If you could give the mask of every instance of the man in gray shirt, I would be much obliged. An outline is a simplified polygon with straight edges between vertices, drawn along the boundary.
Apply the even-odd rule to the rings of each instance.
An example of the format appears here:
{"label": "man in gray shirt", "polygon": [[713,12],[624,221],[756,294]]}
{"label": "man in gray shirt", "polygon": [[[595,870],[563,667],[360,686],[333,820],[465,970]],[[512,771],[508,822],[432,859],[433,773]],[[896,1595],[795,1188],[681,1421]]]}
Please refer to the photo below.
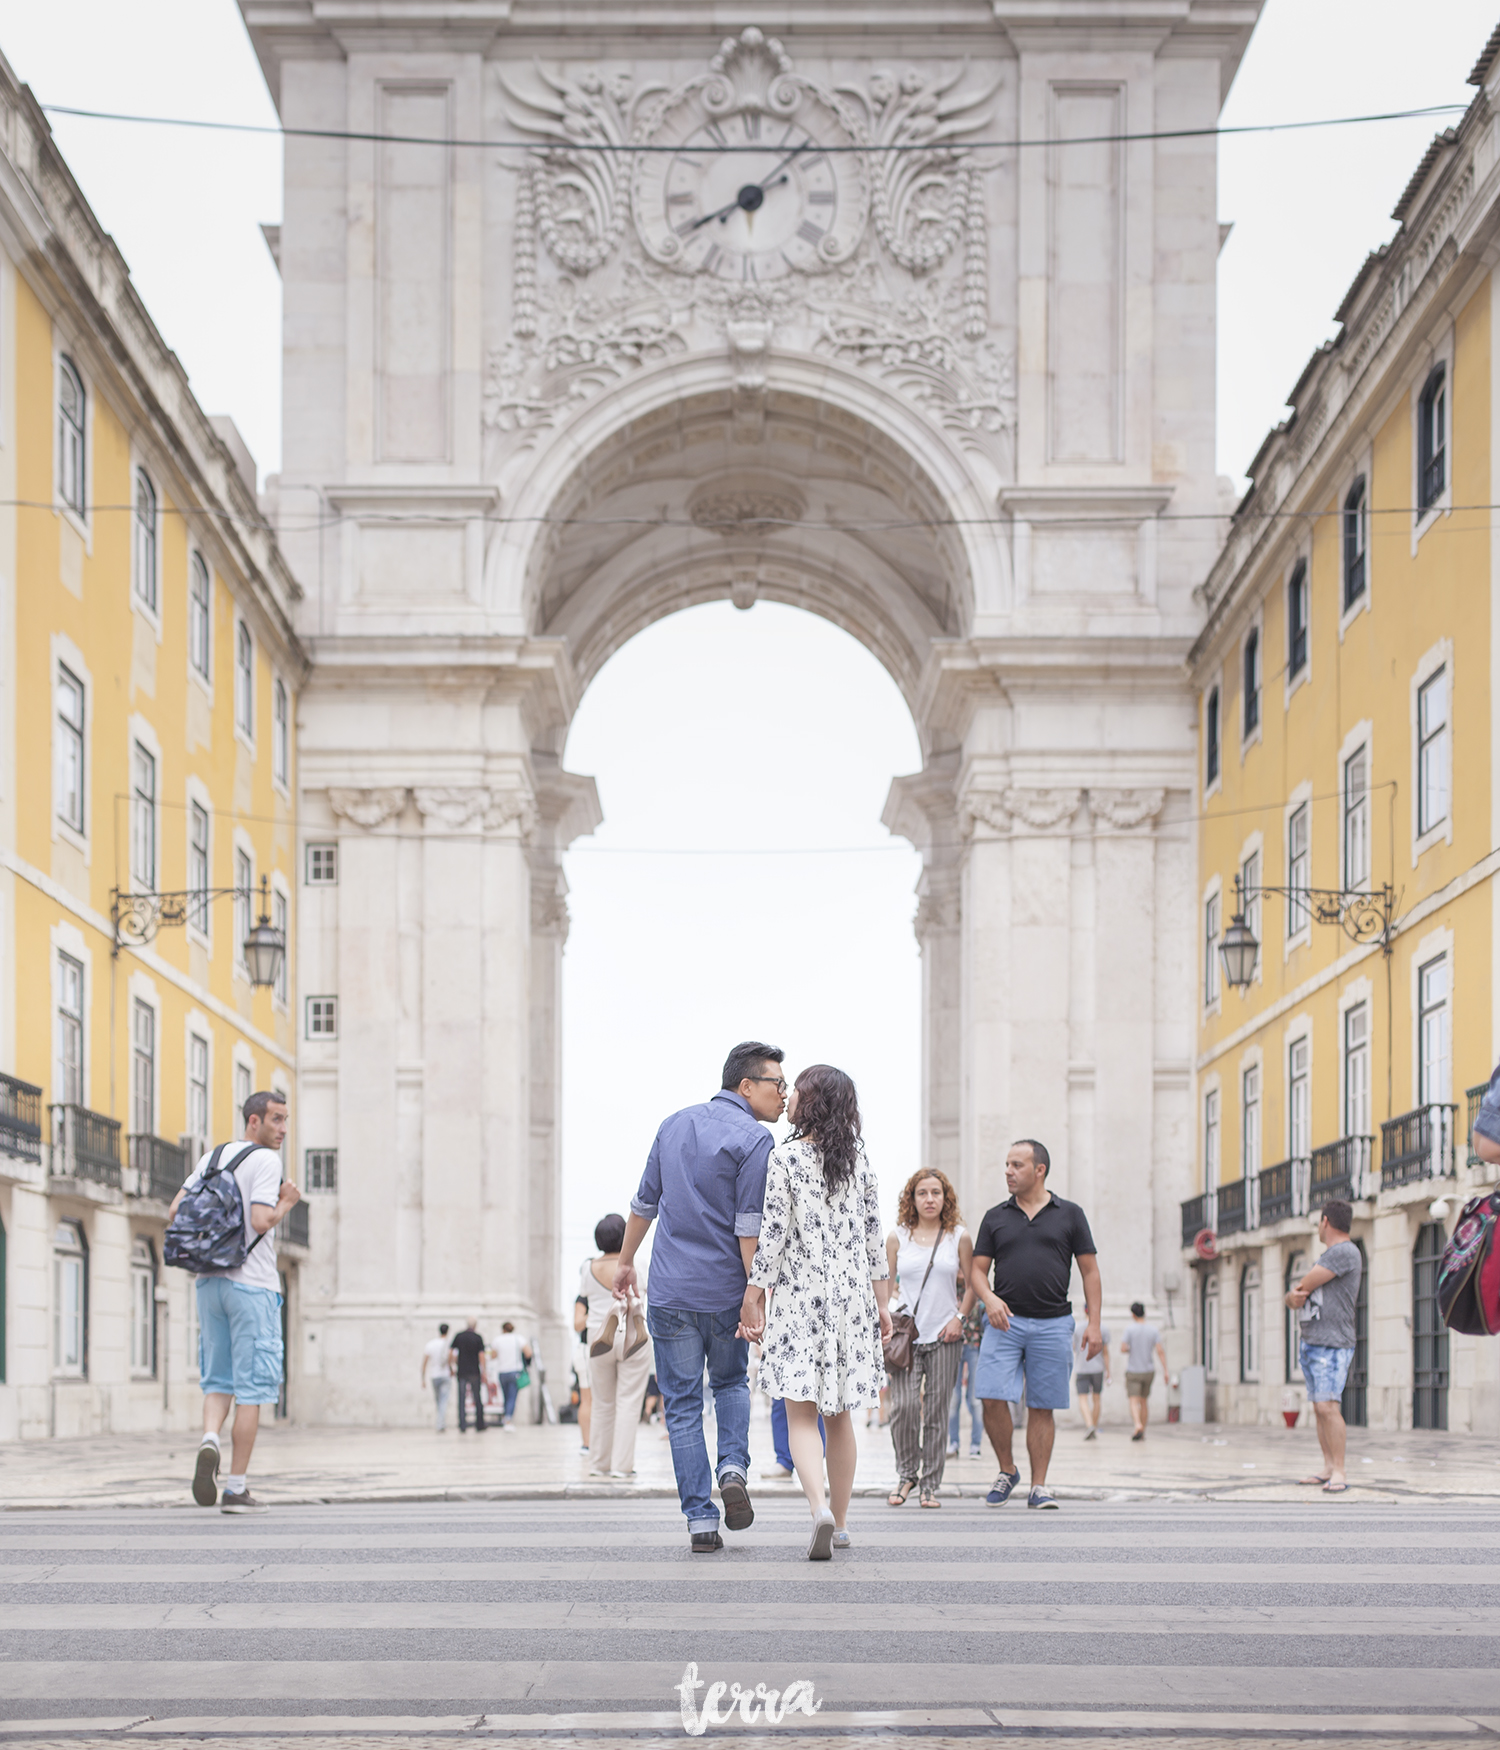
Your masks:
{"label": "man in gray shirt", "polygon": [[1148,1399],[1155,1375],[1155,1365],[1159,1359],[1165,1383],[1170,1381],[1167,1360],[1158,1328],[1146,1321],[1144,1303],[1137,1301],[1130,1306],[1132,1322],[1121,1345],[1121,1353],[1126,1356],[1127,1397],[1133,1424],[1132,1441],[1143,1441],[1148,1419]]}
{"label": "man in gray shirt", "polygon": [[1301,1479],[1305,1484],[1320,1485],[1325,1493],[1343,1493],[1348,1489],[1345,1471],[1346,1429],[1340,1403],[1356,1347],[1356,1306],[1363,1265],[1362,1254],[1350,1238],[1353,1211],[1347,1200],[1332,1199],[1322,1207],[1317,1232],[1325,1248],[1318,1261],[1285,1296],[1286,1304],[1300,1313],[1300,1361],[1309,1399],[1313,1406],[1323,1461],[1323,1472]]}

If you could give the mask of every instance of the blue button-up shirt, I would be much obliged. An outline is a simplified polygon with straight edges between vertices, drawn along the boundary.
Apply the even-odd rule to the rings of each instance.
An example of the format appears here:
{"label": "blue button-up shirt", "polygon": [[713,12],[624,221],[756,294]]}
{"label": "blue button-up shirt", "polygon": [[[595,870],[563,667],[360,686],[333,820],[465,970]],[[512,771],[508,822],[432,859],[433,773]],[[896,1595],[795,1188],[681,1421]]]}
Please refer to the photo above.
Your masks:
{"label": "blue button-up shirt", "polygon": [[677,1111],[660,1125],[631,1211],[645,1219],[658,1221],[649,1274],[649,1299],[658,1307],[700,1312],[719,1312],[740,1307],[747,1281],[738,1237],[759,1235],[768,1161],[775,1140],[738,1093],[725,1089],[705,1103]]}

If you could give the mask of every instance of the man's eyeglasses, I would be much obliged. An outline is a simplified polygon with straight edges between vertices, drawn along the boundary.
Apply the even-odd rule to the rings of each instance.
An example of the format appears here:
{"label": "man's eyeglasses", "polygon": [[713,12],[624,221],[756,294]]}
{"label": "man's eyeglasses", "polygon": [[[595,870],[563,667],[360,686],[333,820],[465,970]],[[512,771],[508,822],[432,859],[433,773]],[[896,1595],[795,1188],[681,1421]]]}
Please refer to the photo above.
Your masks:
{"label": "man's eyeglasses", "polygon": [[775,1078],[763,1076],[755,1076],[745,1078],[757,1082],[765,1082],[773,1084],[779,1093],[784,1095],[787,1091],[788,1085],[784,1078]]}

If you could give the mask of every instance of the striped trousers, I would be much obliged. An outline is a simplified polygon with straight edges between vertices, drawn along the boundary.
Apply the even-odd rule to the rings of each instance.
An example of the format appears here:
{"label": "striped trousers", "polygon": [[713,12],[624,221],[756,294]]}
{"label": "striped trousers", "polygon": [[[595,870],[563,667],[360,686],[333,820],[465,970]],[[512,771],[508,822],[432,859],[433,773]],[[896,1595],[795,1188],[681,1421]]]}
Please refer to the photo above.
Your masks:
{"label": "striped trousers", "polygon": [[889,1373],[891,1393],[891,1427],[899,1480],[916,1480],[922,1490],[935,1490],[941,1484],[945,1463],[949,1410],[964,1351],[963,1342],[940,1342],[914,1347],[911,1369]]}

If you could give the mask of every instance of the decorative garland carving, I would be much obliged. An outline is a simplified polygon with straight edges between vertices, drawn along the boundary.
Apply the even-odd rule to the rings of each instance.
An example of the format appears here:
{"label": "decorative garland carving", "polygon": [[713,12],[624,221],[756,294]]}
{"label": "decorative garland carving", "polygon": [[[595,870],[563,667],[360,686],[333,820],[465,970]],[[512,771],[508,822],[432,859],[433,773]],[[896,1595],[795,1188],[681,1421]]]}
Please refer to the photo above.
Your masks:
{"label": "decorative garland carving", "polygon": [[380,825],[404,808],[407,792],[405,787],[381,787],[377,788],[330,788],[328,792],[330,807],[336,816],[347,819],[360,828],[368,830]]}
{"label": "decorative garland carving", "polygon": [[1105,824],[1117,831],[1130,831],[1155,820],[1165,801],[1164,789],[1090,789],[1089,793],[1090,808],[1098,824]]}
{"label": "decorative garland carving", "polygon": [[482,821],[490,802],[490,791],[482,787],[418,787],[413,793],[416,804],[425,820],[436,819],[442,826],[455,831],[477,826]]}
{"label": "decorative garland carving", "polygon": [[1008,811],[1034,832],[1047,832],[1071,820],[1080,805],[1082,791],[1075,788],[1020,789],[1012,788],[1005,792],[1005,805]]}

